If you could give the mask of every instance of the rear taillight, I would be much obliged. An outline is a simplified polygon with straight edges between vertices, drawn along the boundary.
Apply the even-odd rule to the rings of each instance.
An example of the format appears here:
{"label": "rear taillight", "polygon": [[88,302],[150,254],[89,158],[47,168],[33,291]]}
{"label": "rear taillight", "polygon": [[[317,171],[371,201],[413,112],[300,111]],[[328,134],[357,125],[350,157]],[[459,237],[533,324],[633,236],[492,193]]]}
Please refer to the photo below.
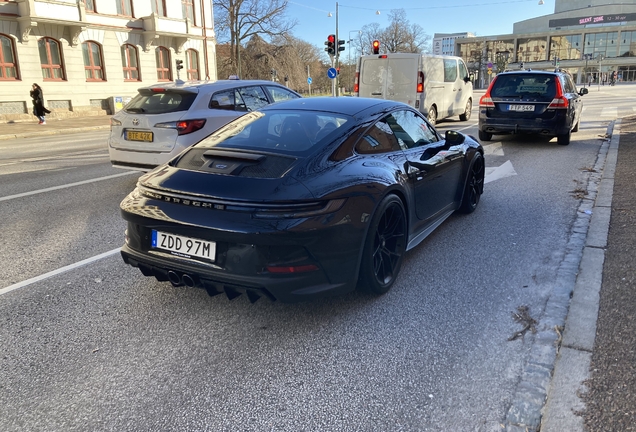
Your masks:
{"label": "rear taillight", "polygon": [[491,96],[491,90],[496,81],[497,78],[495,77],[489,86],[486,92],[480,99],[479,106],[481,107],[490,108],[494,108],[495,106]]}
{"label": "rear taillight", "polygon": [[302,273],[314,271],[318,270],[318,266],[311,264],[307,265],[291,266],[267,266],[266,268],[270,273],[285,274],[298,273]]}
{"label": "rear taillight", "polygon": [[205,119],[196,119],[192,120],[185,120],[173,122],[159,123],[154,125],[157,128],[176,129],[179,135],[185,135],[196,131],[201,129],[205,125],[206,121]]}
{"label": "rear taillight", "polygon": [[355,76],[354,87],[354,93],[356,93],[356,97],[359,92],[359,72],[356,72]]}
{"label": "rear taillight", "polygon": [[121,126],[122,124],[122,122],[118,120],[111,117],[110,122],[110,126]]}
{"label": "rear taillight", "polygon": [[548,107],[548,109],[564,109],[568,108],[569,103],[567,98],[564,97],[563,91],[561,85],[560,80],[555,79],[556,85],[556,92],[555,96]]}
{"label": "rear taillight", "polygon": [[417,92],[418,93],[422,93],[424,89],[424,75],[422,71],[419,71],[418,73]]}

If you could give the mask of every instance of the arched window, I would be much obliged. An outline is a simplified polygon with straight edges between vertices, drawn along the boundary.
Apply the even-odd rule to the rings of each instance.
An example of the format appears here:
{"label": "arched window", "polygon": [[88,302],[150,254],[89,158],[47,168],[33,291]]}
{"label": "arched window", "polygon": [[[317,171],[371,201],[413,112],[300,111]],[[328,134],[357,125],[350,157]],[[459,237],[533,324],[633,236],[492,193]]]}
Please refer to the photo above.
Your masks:
{"label": "arched window", "polygon": [[199,56],[197,51],[193,49],[187,49],[186,52],[186,67],[188,80],[200,80],[199,67]]}
{"label": "arched window", "polygon": [[156,49],[156,59],[157,77],[159,81],[172,81],[172,75],[170,65],[170,51],[166,48],[161,46]]}
{"label": "arched window", "polygon": [[45,37],[38,40],[38,47],[42,73],[44,81],[60,81],[65,79],[65,74],[62,62],[62,57],[59,42],[51,38]]}
{"label": "arched window", "polygon": [[86,80],[89,81],[105,81],[105,76],[103,66],[103,58],[101,45],[93,41],[87,41],[82,43],[82,48]]}
{"label": "arched window", "polygon": [[0,80],[15,80],[19,79],[17,66],[16,64],[15,49],[13,39],[9,36],[0,33]]}
{"label": "arched window", "polygon": [[140,81],[140,75],[138,57],[138,52],[136,47],[130,44],[126,44],[121,47],[121,54],[124,79],[124,81]]}

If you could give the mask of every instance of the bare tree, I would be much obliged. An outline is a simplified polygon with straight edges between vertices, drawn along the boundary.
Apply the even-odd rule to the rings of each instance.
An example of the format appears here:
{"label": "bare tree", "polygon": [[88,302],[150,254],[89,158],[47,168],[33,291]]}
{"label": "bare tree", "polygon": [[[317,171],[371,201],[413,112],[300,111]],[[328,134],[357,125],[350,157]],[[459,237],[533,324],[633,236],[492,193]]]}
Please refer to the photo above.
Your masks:
{"label": "bare tree", "polygon": [[255,35],[271,37],[277,35],[287,33],[296,25],[296,21],[285,19],[285,11],[288,4],[288,0],[213,0],[216,33],[218,38],[227,38],[230,45],[230,63],[239,77],[241,73],[241,52],[243,42],[248,41]]}
{"label": "bare tree", "polygon": [[362,27],[358,42],[360,43],[359,47],[362,54],[370,54],[373,40],[380,40],[380,50],[382,53],[395,52],[418,53],[431,51],[429,46],[431,37],[427,35],[419,24],[409,22],[405,9],[394,9],[389,12],[390,23],[386,28],[382,29],[378,23],[369,24]]}

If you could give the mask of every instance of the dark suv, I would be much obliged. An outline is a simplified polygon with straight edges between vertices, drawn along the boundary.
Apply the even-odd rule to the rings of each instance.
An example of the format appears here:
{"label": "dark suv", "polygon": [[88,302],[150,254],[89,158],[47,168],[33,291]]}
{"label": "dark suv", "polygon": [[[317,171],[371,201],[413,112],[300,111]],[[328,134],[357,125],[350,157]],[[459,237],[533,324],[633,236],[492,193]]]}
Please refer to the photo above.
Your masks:
{"label": "dark suv", "polygon": [[538,134],[549,137],[556,137],[559,145],[569,145],[572,133],[578,131],[582,107],[581,96],[589,92],[585,87],[578,92],[570,74],[560,71],[549,72],[544,71],[520,70],[500,73],[492,81],[485,95],[481,97],[479,105],[479,138],[483,141],[491,140],[493,134],[516,133]]}

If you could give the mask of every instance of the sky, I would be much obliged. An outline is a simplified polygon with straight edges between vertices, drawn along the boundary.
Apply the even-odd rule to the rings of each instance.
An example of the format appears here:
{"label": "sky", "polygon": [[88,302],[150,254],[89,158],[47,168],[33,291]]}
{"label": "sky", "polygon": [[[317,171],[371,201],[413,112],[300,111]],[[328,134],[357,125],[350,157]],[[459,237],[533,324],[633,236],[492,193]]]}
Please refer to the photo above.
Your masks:
{"label": "sky", "polygon": [[[355,37],[357,31],[367,24],[377,22],[383,28],[388,27],[388,14],[393,9],[404,9],[410,22],[419,24],[431,38],[436,33],[448,33],[471,32],[479,36],[506,34],[512,33],[513,23],[554,13],[555,0],[544,0],[541,6],[537,0],[378,0],[338,0],[338,28],[339,39],[347,40]],[[293,36],[323,48],[328,35],[335,33],[336,1],[328,2],[312,0],[288,0],[287,17],[297,20],[297,25],[292,31]]]}

